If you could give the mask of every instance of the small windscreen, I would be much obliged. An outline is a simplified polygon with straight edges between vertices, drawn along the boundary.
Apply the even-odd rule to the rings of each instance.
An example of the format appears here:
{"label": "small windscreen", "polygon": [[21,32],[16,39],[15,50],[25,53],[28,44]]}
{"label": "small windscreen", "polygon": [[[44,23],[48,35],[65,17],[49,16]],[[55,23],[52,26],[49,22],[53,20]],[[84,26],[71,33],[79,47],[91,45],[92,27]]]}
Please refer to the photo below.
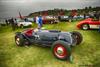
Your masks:
{"label": "small windscreen", "polygon": [[60,32],[62,31],[56,30],[49,30],[49,32]]}

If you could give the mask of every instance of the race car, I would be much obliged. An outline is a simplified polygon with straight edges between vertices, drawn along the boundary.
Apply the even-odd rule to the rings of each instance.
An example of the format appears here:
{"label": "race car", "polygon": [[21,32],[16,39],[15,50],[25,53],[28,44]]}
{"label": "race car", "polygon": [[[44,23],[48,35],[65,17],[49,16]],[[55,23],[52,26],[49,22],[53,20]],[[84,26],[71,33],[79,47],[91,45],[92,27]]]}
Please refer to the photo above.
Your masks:
{"label": "race car", "polygon": [[77,45],[78,45],[82,42],[83,38],[81,34],[81,33],[75,31],[71,32],[65,32],[57,30],[49,30],[35,29],[26,29],[28,30],[24,30],[23,32],[16,32],[15,38],[15,42],[17,46],[23,46],[27,45],[34,44],[42,46],[43,46],[47,47],[45,46],[51,47],[53,55],[57,58],[61,60],[65,60],[69,59],[69,58],[71,55],[71,47]]}
{"label": "race car", "polygon": [[82,21],[77,24],[77,28],[85,30],[92,29],[99,29],[100,25],[100,21],[92,19],[93,18],[88,18]]}

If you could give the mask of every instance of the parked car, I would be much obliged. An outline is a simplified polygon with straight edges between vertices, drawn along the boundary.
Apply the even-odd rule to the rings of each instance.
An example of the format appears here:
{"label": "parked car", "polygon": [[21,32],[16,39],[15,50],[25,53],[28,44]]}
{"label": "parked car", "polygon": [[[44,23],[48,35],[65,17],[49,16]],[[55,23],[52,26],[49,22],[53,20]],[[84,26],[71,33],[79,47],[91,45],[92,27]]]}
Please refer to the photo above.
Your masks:
{"label": "parked car", "polygon": [[29,26],[31,27],[32,26],[32,22],[26,22],[23,20],[17,20],[17,26],[21,28]]}
{"label": "parked car", "polygon": [[47,30],[33,29],[28,29],[22,32],[16,32],[15,38],[15,42],[17,46],[23,46],[27,45],[34,44],[41,46],[45,46],[46,48],[46,46],[51,47],[53,55],[57,58],[61,60],[64,60],[69,59],[70,55],[71,57],[71,46],[75,46],[80,44],[82,42],[83,38],[81,34],[81,33],[75,31],[71,32],[65,32],[57,30]]}
{"label": "parked car", "polygon": [[0,26],[5,26],[6,24],[5,20],[0,20]]}
{"label": "parked car", "polygon": [[57,18],[53,16],[42,16],[43,24],[48,24],[49,23],[53,24],[54,23],[58,23],[59,22]]}
{"label": "parked car", "polygon": [[85,30],[92,29],[99,29],[100,23],[100,21],[96,20],[95,20],[92,18],[88,18],[84,20],[79,22],[77,25],[77,28]]}
{"label": "parked car", "polygon": [[69,21],[69,16],[60,16],[58,17],[59,21],[64,22]]}

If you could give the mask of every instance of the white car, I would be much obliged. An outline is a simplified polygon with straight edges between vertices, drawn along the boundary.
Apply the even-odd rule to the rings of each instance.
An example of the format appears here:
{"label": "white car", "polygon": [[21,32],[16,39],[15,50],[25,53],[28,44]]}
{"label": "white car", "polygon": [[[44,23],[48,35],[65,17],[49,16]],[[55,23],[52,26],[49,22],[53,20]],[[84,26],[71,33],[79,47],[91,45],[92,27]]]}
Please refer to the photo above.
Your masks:
{"label": "white car", "polygon": [[25,22],[24,20],[20,20],[18,21],[17,19],[17,26],[22,28],[28,26],[32,26],[32,22]]}
{"label": "white car", "polygon": [[6,24],[6,22],[0,21],[0,26],[5,26]]}

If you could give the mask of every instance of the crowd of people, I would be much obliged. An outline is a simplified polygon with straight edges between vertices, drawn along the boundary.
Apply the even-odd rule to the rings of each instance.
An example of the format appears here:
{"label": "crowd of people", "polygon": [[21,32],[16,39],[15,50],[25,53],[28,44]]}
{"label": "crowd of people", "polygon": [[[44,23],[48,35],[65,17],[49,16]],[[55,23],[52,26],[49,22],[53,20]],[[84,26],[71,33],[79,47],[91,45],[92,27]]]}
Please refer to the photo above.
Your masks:
{"label": "crowd of people", "polygon": [[13,18],[12,18],[7,21],[6,19],[6,24],[8,21],[11,26],[13,31],[14,30],[18,28],[17,25],[17,20]]}

